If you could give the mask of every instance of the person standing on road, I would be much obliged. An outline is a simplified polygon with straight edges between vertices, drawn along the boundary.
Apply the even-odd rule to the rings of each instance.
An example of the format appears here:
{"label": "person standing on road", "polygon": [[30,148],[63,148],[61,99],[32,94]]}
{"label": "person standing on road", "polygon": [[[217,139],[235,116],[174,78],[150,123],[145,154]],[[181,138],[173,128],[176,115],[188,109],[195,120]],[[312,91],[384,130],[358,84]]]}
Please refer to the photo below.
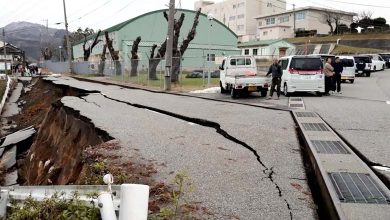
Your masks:
{"label": "person standing on road", "polygon": [[335,62],[333,65],[334,71],[335,73],[333,77],[333,87],[336,91],[337,90],[338,95],[339,94],[341,94],[341,75],[343,71],[343,66],[341,62],[339,57],[336,57]]}
{"label": "person standing on road", "polygon": [[329,92],[332,88],[332,78],[334,74],[334,69],[332,65],[331,64],[331,58],[327,58],[326,63],[324,67],[325,81],[325,95],[328,96],[330,95]]}
{"label": "person standing on road", "polygon": [[281,66],[278,63],[278,59],[274,59],[273,62],[268,71],[267,76],[272,73],[272,83],[270,92],[270,96],[266,99],[271,99],[275,90],[275,86],[277,89],[277,96],[276,100],[278,100],[280,96],[281,86],[281,80],[283,73]]}

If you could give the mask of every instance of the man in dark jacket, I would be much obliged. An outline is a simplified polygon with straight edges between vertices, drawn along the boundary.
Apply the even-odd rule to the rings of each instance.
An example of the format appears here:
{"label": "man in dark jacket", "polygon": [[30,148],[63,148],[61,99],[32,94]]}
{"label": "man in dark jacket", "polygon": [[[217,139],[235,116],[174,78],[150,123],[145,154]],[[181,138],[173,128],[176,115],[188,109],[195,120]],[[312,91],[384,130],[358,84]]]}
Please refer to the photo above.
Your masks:
{"label": "man in dark jacket", "polygon": [[283,74],[282,67],[278,64],[278,60],[276,59],[274,59],[273,63],[270,67],[268,71],[267,76],[272,73],[272,83],[270,92],[270,96],[266,99],[271,99],[275,90],[275,87],[277,87],[277,97],[276,99],[278,100],[280,96],[281,86],[281,79]]}
{"label": "man in dark jacket", "polygon": [[337,93],[340,94],[341,94],[341,89],[340,84],[341,86],[341,75],[343,71],[343,66],[341,62],[339,57],[336,57],[335,62],[333,65],[335,74],[334,73],[333,80],[333,89],[331,90],[335,91],[337,88]]}

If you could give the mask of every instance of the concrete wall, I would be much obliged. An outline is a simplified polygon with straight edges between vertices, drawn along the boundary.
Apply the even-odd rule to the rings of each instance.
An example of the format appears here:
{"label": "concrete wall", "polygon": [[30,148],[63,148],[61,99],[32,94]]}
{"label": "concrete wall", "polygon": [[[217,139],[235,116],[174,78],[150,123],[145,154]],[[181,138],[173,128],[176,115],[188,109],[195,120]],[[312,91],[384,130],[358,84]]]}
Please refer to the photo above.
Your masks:
{"label": "concrete wall", "polygon": [[369,48],[373,48],[382,50],[387,51],[385,50],[390,51],[390,40],[386,39],[372,39],[368,40],[340,40],[339,44],[344,45],[355,47]]}

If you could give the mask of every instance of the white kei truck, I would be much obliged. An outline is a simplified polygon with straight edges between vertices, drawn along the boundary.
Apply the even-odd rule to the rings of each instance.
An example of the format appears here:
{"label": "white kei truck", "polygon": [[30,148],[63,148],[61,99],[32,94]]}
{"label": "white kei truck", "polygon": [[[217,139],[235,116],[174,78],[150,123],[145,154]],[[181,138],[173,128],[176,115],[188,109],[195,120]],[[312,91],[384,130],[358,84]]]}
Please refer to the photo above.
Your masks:
{"label": "white kei truck", "polygon": [[258,71],[255,58],[252,56],[236,55],[232,55],[224,58],[221,66],[219,67],[220,71],[220,83],[221,93],[226,93],[230,92],[232,98],[236,98],[240,94],[244,95],[253,92],[260,92],[261,96],[265,97],[269,88],[271,84],[271,77],[267,77],[265,72]]}

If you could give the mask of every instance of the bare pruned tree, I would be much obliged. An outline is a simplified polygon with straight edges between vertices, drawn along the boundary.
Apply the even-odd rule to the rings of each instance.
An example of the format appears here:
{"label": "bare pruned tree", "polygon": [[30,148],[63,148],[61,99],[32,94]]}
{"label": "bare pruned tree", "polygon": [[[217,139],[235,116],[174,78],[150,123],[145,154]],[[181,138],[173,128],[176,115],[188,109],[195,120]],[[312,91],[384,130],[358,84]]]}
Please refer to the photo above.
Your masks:
{"label": "bare pruned tree", "polygon": [[[175,19],[174,24],[174,28],[173,51],[172,68],[171,81],[177,83],[180,70],[181,62],[181,58],[184,54],[188,47],[190,42],[195,38],[196,33],[196,29],[199,23],[199,17],[201,12],[200,8],[196,13],[191,30],[188,32],[186,40],[185,38],[179,48],[179,40],[181,28],[183,24],[185,18],[185,14],[183,12],[180,16],[179,19]],[[153,45],[151,51],[151,56],[149,62],[149,79],[157,79],[156,69],[162,58],[165,56],[166,50],[167,38],[156,53],[155,55],[155,50],[157,49],[157,45]],[[166,12],[163,13],[164,18],[168,21],[168,16]]]}
{"label": "bare pruned tree", "polygon": [[139,43],[141,42],[141,38],[139,35],[133,43],[132,49],[131,52],[131,69],[130,76],[137,76],[138,65],[139,61],[138,51]]}
{"label": "bare pruned tree", "polygon": [[91,54],[93,49],[98,43],[102,41],[103,40],[98,40],[99,36],[101,32],[100,30],[99,30],[95,37],[93,43],[92,41],[92,45],[91,43],[87,49],[86,47],[87,39],[87,35],[84,35],[83,51],[84,57],[84,61],[88,61],[89,58]]}
{"label": "bare pruned tree", "polygon": [[341,22],[344,17],[344,15],[336,12],[334,11],[326,10],[322,13],[322,17],[320,18],[322,23],[324,23],[328,25],[330,29],[329,33],[332,35],[335,34],[337,34],[338,27],[340,26]]}
{"label": "bare pruned tree", "polygon": [[119,51],[115,51],[115,50],[113,46],[113,40],[109,38],[109,34],[108,31],[105,31],[105,34],[106,44],[112,59],[114,63],[116,74],[116,75],[120,75],[121,73],[121,65],[119,59]]}

